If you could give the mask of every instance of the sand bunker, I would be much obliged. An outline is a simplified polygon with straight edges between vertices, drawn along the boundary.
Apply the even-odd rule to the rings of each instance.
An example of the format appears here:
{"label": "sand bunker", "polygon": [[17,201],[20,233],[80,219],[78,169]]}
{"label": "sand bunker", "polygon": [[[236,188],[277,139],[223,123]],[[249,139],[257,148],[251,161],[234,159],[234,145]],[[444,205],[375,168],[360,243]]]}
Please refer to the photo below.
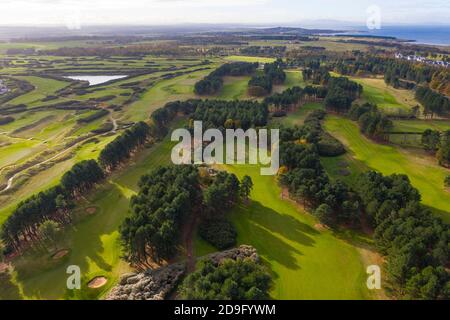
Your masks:
{"label": "sand bunker", "polygon": [[85,211],[89,214],[91,215],[96,213],[97,211],[97,207],[88,207],[90,208],[86,208]]}
{"label": "sand bunker", "polygon": [[70,250],[68,249],[62,249],[55,253],[52,257],[52,259],[57,260],[62,258],[69,254]]}
{"label": "sand bunker", "polygon": [[107,283],[107,278],[103,276],[99,276],[94,278],[88,283],[88,287],[94,289],[99,288],[103,286]]}

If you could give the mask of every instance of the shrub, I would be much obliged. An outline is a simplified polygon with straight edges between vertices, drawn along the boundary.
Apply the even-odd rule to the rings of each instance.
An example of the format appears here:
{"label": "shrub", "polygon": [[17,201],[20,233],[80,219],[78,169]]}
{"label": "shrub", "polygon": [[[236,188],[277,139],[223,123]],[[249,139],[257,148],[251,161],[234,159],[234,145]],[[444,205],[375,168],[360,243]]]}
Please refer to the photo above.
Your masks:
{"label": "shrub", "polygon": [[237,232],[231,222],[230,222],[224,218],[214,218],[205,220],[200,224],[199,229],[199,234],[201,238],[215,247],[220,250],[226,249],[234,246],[236,243]]}

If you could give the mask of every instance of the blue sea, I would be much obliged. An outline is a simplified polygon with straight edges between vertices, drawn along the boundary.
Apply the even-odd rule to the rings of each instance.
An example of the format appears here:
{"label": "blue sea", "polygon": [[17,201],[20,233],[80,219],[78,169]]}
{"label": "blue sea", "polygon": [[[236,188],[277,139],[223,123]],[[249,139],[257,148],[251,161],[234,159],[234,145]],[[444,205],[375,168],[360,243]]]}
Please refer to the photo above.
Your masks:
{"label": "blue sea", "polygon": [[375,36],[389,36],[404,40],[413,40],[418,43],[422,44],[445,45],[450,45],[450,25],[446,26],[383,26],[378,30],[373,30],[357,28],[360,32],[352,34],[367,34]]}

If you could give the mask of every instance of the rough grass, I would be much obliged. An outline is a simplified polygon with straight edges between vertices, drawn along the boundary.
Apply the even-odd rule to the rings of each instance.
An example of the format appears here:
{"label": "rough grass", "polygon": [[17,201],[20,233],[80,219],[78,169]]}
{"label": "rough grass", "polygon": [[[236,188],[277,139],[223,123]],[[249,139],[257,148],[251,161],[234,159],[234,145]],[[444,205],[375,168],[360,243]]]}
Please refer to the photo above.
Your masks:
{"label": "rough grass", "polygon": [[229,56],[224,59],[228,61],[233,61],[233,62],[237,61],[244,62],[249,62],[254,63],[252,62],[267,63],[271,63],[277,60],[274,58],[261,57],[253,56],[242,56],[232,55],[234,56]]}

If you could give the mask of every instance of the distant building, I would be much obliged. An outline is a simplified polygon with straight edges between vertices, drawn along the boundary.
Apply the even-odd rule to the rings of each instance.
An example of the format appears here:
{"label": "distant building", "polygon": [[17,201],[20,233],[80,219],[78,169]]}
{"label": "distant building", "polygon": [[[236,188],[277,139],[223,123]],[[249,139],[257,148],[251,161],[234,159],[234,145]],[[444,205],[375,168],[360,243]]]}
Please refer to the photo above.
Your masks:
{"label": "distant building", "polygon": [[404,55],[400,53],[396,53],[395,56],[396,59],[400,59],[410,61],[418,62],[434,66],[443,67],[447,68],[450,67],[450,63],[448,62],[443,61],[439,60],[434,60],[428,59],[424,57],[415,55]]}
{"label": "distant building", "polygon": [[5,83],[4,84],[3,80],[0,79],[0,95],[4,94],[8,92],[9,92],[9,90]]}

